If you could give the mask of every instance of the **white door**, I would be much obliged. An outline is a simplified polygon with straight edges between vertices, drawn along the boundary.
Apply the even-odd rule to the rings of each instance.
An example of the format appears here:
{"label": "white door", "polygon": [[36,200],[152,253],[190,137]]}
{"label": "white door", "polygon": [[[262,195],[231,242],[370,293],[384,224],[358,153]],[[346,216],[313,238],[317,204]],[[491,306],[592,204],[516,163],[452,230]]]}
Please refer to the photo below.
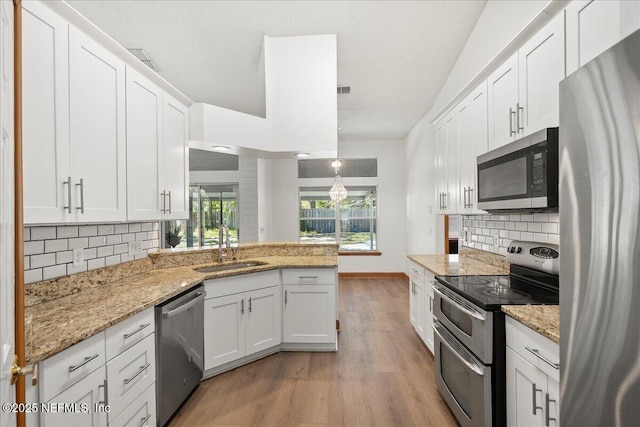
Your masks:
{"label": "white door", "polygon": [[25,224],[38,223],[66,222],[71,219],[70,191],[69,172],[69,121],[68,58],[68,23],[41,2],[22,2],[23,10],[22,18],[23,34],[22,68],[23,78],[22,84],[23,104],[23,156],[24,220]]}
{"label": "white door", "polygon": [[70,100],[70,164],[74,197],[77,198],[76,209],[76,221],[126,221],[126,143],[125,110],[125,64],[99,44],[74,27],[69,28],[69,78]]}
{"label": "white door", "polygon": [[204,338],[205,370],[219,366],[245,356],[246,352],[245,317],[246,303],[244,294],[236,294],[228,296],[206,299],[204,306]]}
{"label": "white door", "polygon": [[[13,173],[14,126],[13,103],[13,3],[9,0],[0,0],[0,164],[0,322],[0,339],[2,347],[0,373],[0,402],[5,403],[16,402],[15,389],[10,383],[10,368],[15,353],[14,336],[14,258]],[[0,410],[0,426],[14,427],[16,419],[15,414]]]}
{"label": "white door", "polygon": [[131,68],[126,67],[126,93],[127,165],[127,217],[128,221],[137,220],[158,220],[161,216],[161,190],[162,156],[162,96],[163,92],[160,88]]}
{"label": "white door", "polygon": [[510,426],[524,426],[533,427],[545,425],[544,414],[544,404],[545,394],[547,387],[547,376],[533,365],[523,358],[510,348],[506,347],[506,356],[507,394],[507,424]]}
{"label": "white door", "polygon": [[559,125],[559,83],[565,76],[565,48],[564,13],[560,13],[541,30],[524,44],[519,51],[519,97],[522,108],[518,113],[520,115],[519,120],[524,128],[522,136],[550,127],[555,127]]}
{"label": "white door", "polygon": [[336,298],[334,285],[284,285],[283,289],[285,293],[283,310],[284,314],[283,324],[284,334],[283,341],[287,343],[334,343],[336,338]]}
{"label": "white door", "polygon": [[516,121],[518,98],[518,54],[516,53],[488,77],[488,118],[489,150],[493,150],[514,140],[518,131],[518,127]]}
{"label": "white door", "polygon": [[445,137],[446,153],[445,170],[447,175],[446,194],[444,198],[445,202],[445,213],[457,213],[458,193],[458,185],[459,181],[458,177],[457,140],[456,117],[455,111],[452,111],[445,119]]}
{"label": "white door", "polygon": [[247,300],[247,312],[246,335],[247,340],[246,349],[248,355],[280,344],[282,335],[281,304],[280,285],[250,292],[246,294]]}
{"label": "white door", "polygon": [[164,156],[162,173],[164,178],[163,188],[166,193],[167,202],[165,218],[170,219],[189,219],[189,168],[188,125],[188,108],[183,105],[165,92],[163,105],[164,135],[163,148]]}

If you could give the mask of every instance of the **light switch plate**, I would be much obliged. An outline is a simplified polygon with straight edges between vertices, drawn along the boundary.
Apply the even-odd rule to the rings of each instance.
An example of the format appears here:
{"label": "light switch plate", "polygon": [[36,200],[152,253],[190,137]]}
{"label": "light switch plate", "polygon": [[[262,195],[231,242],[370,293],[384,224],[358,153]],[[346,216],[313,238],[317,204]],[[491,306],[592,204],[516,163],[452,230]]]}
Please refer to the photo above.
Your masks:
{"label": "light switch plate", "polygon": [[75,267],[81,267],[84,261],[84,249],[80,248],[74,248],[73,251],[73,266]]}

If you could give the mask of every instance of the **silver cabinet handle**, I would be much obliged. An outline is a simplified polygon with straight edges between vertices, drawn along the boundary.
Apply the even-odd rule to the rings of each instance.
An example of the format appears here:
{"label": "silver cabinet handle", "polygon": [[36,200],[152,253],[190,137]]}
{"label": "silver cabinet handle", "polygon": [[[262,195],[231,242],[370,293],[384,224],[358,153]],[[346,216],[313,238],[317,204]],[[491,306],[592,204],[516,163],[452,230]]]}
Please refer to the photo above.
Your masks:
{"label": "silver cabinet handle", "polygon": [[241,302],[241,315],[244,315],[244,299],[242,299]]}
{"label": "silver cabinet handle", "polygon": [[510,106],[509,111],[509,120],[510,132],[510,136],[512,136],[516,134],[517,133],[513,128],[513,119],[515,114],[516,116],[516,113]]}
{"label": "silver cabinet handle", "polygon": [[171,191],[168,191],[167,195],[169,200],[168,207],[168,211],[167,213],[171,214],[172,208],[172,204]]}
{"label": "silver cabinet handle", "polygon": [[447,198],[448,194],[447,192],[443,192],[443,210],[446,210],[447,208]]}
{"label": "silver cabinet handle", "polygon": [[253,312],[252,311],[252,299],[250,296],[249,301],[249,313]]}
{"label": "silver cabinet handle", "polygon": [[69,176],[67,181],[63,182],[63,185],[67,185],[67,189],[68,205],[63,207],[63,210],[68,210],[69,215],[70,214],[72,213],[71,202],[72,193],[71,184],[71,177]]}
{"label": "silver cabinet handle", "polygon": [[549,422],[552,421],[557,421],[556,418],[551,418],[549,415],[549,403],[551,402],[555,403],[556,401],[552,399],[549,398],[549,393],[545,393],[545,426],[549,427]]}
{"label": "silver cabinet handle", "polygon": [[441,342],[450,349],[452,353],[466,366],[471,370],[480,376],[484,376],[482,369],[463,358],[441,335],[436,324],[432,324],[432,328],[435,334],[439,337]]}
{"label": "silver cabinet handle", "polygon": [[97,358],[99,355],[97,352],[96,354],[84,358],[84,361],[76,365],[69,366],[69,372],[73,372]]}
{"label": "silver cabinet handle", "polygon": [[538,391],[542,392],[542,389],[538,389],[536,386],[536,383],[532,383],[532,403],[533,415],[536,415],[538,409],[542,410],[543,409],[541,406],[537,406],[537,400],[536,395]]}
{"label": "silver cabinet handle", "polygon": [[76,187],[80,186],[80,207],[78,207],[75,209],[80,210],[81,214],[84,214],[84,188],[83,179],[81,178],[78,185],[77,183],[76,186]]}
{"label": "silver cabinet handle", "polygon": [[147,323],[142,325],[141,325],[135,330],[129,333],[123,335],[125,340],[136,334],[145,328],[151,325],[149,324],[151,323]]}
{"label": "silver cabinet handle", "polygon": [[471,208],[473,208],[474,205],[472,195],[474,191],[473,187],[469,186],[468,189],[468,197],[469,203],[468,207]]}
{"label": "silver cabinet handle", "polygon": [[108,404],[108,383],[106,379],[104,381],[103,379],[103,384],[98,386],[98,388],[104,388],[104,399],[103,401],[99,401],[98,404],[99,405],[107,406]]}
{"label": "silver cabinet handle", "polygon": [[485,321],[485,317],[480,314],[480,313],[472,311],[460,305],[455,301],[451,298],[446,295],[436,287],[434,287],[434,291],[442,298],[446,300],[455,306],[455,308],[465,313],[466,314],[479,320]]}
{"label": "silver cabinet handle", "polygon": [[429,297],[429,311],[432,312],[433,312],[433,299],[430,295]]}
{"label": "silver cabinet handle", "polygon": [[520,105],[518,102],[516,105],[516,115],[517,129],[518,133],[524,130],[523,126],[521,126],[521,122],[520,117],[521,117],[520,112],[524,110],[524,107],[520,106]]}
{"label": "silver cabinet handle", "polygon": [[285,290],[285,306],[288,302],[288,292],[289,291]]}
{"label": "silver cabinet handle", "polygon": [[530,348],[529,347],[525,347],[525,349],[534,355],[538,358],[552,367],[557,370],[559,370],[560,365],[557,363],[552,362],[540,354],[539,350]]}
{"label": "silver cabinet handle", "polygon": [[162,204],[161,213],[166,213],[166,193],[164,190],[161,194],[162,200]]}
{"label": "silver cabinet handle", "polygon": [[149,368],[150,364],[151,363],[147,363],[146,365],[140,367],[139,371],[138,371],[132,376],[130,378],[124,379],[124,384],[127,385],[131,382],[138,376],[148,368]]}
{"label": "silver cabinet handle", "polygon": [[149,425],[147,423],[149,420],[151,416],[151,414],[150,414],[145,417],[146,418],[141,418],[141,422],[139,426],[140,427],[144,427],[142,426]]}

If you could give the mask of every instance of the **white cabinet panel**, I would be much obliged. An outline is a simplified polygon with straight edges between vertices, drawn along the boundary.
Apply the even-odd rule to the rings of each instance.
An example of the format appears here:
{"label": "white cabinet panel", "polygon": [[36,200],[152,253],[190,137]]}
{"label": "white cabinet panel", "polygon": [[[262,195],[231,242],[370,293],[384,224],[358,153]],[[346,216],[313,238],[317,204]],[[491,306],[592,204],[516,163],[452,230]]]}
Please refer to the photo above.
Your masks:
{"label": "white cabinet panel", "polygon": [[189,219],[189,207],[188,203],[189,197],[188,189],[189,185],[189,162],[188,131],[189,122],[188,113],[188,108],[183,105],[165,92],[163,103],[163,161],[160,169],[163,179],[162,187],[165,194],[164,219]]}
{"label": "white cabinet panel", "polygon": [[446,156],[446,171],[447,181],[444,201],[445,205],[444,207],[445,213],[454,213],[457,211],[459,195],[458,180],[458,164],[457,159],[458,151],[457,128],[457,115],[453,113],[445,117],[445,134]]}
{"label": "white cabinet panel", "polygon": [[112,419],[111,414],[109,414],[109,427],[151,427],[156,426],[156,394],[155,383],[150,386],[118,416]]}
{"label": "white cabinet panel", "polygon": [[287,343],[334,343],[336,339],[336,285],[283,285],[284,296],[283,319],[283,328],[284,332],[283,341]]}
{"label": "white cabinet panel", "polygon": [[106,427],[107,423],[107,413],[104,407],[106,400],[106,392],[105,367],[101,366],[100,368],[73,386],[56,396],[45,404],[55,408],[57,404],[62,404],[73,405],[78,409],[77,411],[71,410],[65,411],[61,408],[57,409],[60,412],[53,412],[56,408],[49,411],[51,412],[41,411],[40,427]]}
{"label": "white cabinet panel", "polygon": [[244,313],[246,308],[244,294],[236,294],[217,298],[205,299],[204,332],[205,371],[240,358],[246,354],[245,319]]}
{"label": "white cabinet panel", "polygon": [[69,170],[69,121],[68,56],[68,23],[40,2],[22,2],[23,10],[22,70],[23,74],[23,141],[24,223],[65,222],[71,220]]}
{"label": "white cabinet panel", "polygon": [[156,220],[160,218],[161,191],[162,151],[162,112],[163,104],[162,97],[163,93],[161,89],[132,68],[126,67],[126,91],[127,167],[127,220]]}
{"label": "white cabinet panel", "polygon": [[446,194],[447,181],[446,162],[446,143],[445,136],[446,132],[444,119],[435,125],[435,151],[434,162],[436,186],[436,199],[437,213],[444,213],[445,205],[444,200],[443,200]]}
{"label": "white cabinet panel", "polygon": [[518,99],[518,57],[516,53],[488,77],[488,106],[489,150],[494,149],[514,140],[517,133],[516,114]]}
{"label": "white cabinet panel", "polygon": [[282,342],[282,327],[280,286],[274,286],[272,287],[258,290],[247,293],[248,301],[247,327],[246,335],[247,341],[246,345],[247,355],[278,345]]}
{"label": "white cabinet panel", "polygon": [[126,221],[126,158],[125,123],[125,64],[102,46],[75,28],[70,26],[69,33],[70,152],[70,162],[73,192],[79,202],[76,207],[78,221]]}
{"label": "white cabinet panel", "polygon": [[432,328],[433,322],[433,306],[434,296],[433,283],[436,277],[430,272],[425,272],[425,300],[426,305],[424,323],[424,334],[423,339],[427,347],[434,354],[434,333]]}
{"label": "white cabinet panel", "polygon": [[547,386],[547,376],[521,357],[511,349],[507,347],[506,352],[507,386],[507,398],[509,401],[507,413],[507,422],[509,426],[528,426],[532,427],[545,425],[543,407],[544,396]]}

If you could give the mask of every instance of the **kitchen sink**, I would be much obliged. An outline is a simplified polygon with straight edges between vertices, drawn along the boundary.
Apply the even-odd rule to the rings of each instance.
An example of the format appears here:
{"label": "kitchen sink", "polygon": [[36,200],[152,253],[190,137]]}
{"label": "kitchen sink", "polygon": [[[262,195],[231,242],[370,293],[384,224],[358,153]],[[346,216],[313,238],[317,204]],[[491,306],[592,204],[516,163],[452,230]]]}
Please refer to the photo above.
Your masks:
{"label": "kitchen sink", "polygon": [[245,268],[259,266],[267,264],[263,262],[252,261],[248,261],[250,262],[230,263],[226,264],[224,263],[207,267],[203,267],[195,269],[195,271],[203,273],[207,273],[225,271]]}

